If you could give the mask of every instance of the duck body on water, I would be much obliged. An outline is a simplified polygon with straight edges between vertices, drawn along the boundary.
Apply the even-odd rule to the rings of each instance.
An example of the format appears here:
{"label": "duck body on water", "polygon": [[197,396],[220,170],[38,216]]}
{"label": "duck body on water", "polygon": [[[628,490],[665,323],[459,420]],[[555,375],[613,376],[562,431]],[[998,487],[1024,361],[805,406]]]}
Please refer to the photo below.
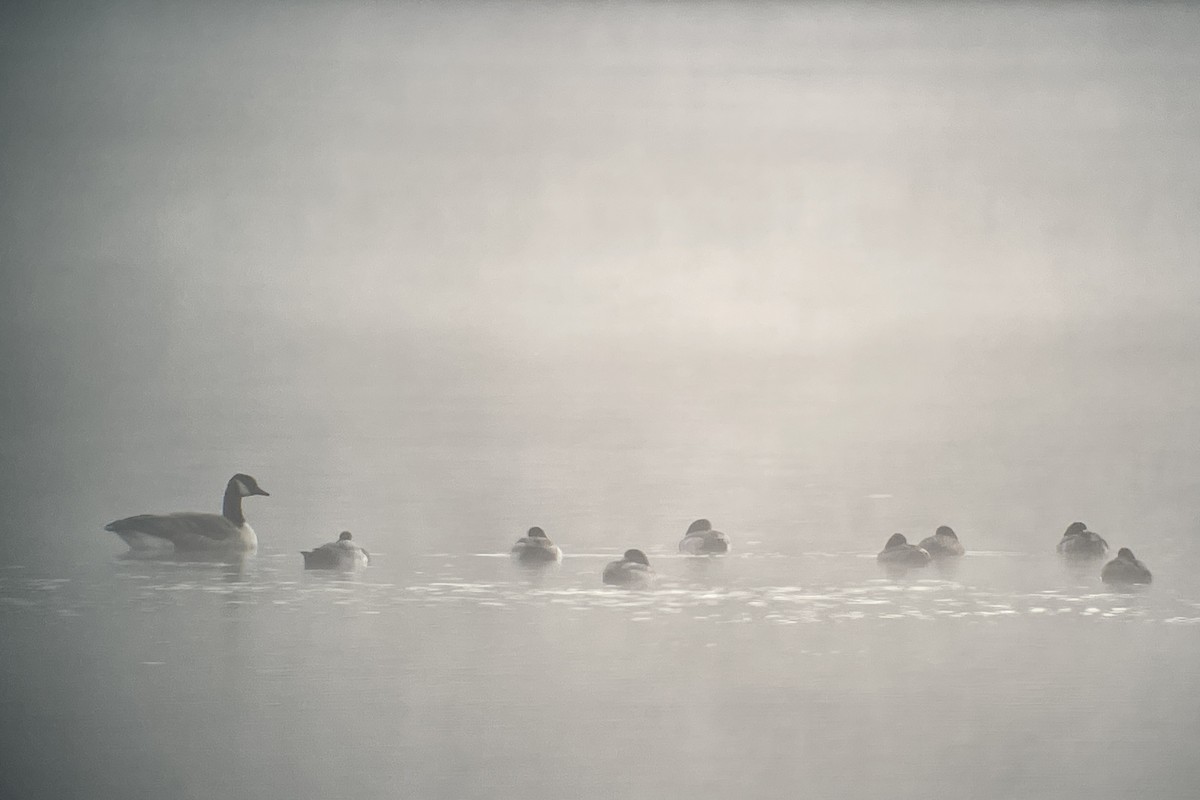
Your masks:
{"label": "duck body on water", "polygon": [[1152,576],[1149,570],[1141,561],[1137,559],[1129,548],[1121,547],[1116,558],[1105,564],[1101,572],[1101,580],[1107,584],[1151,584]]}
{"label": "duck body on water", "polygon": [[602,580],[604,584],[634,588],[649,588],[655,584],[656,575],[646,556],[641,550],[629,549],[623,555],[622,559],[608,563],[602,574]]}
{"label": "duck body on water", "polygon": [[1073,560],[1086,560],[1103,558],[1108,551],[1108,543],[1098,534],[1087,529],[1086,523],[1074,522],[1066,530],[1057,547],[1057,552],[1067,558]]}
{"label": "duck body on water", "polygon": [[895,533],[889,538],[884,548],[877,556],[877,561],[885,567],[907,569],[923,567],[929,564],[932,559],[930,553],[920,547],[908,543],[903,534]]}
{"label": "duck body on water", "polygon": [[337,541],[324,544],[310,551],[301,551],[305,569],[310,570],[322,569],[348,571],[366,567],[370,562],[370,555],[366,550],[353,541],[351,532],[343,531]]}
{"label": "duck body on water", "polygon": [[929,554],[933,560],[940,560],[959,557],[965,555],[965,549],[951,527],[942,525],[938,527],[933,535],[922,540],[918,546]]}
{"label": "duck body on water", "polygon": [[130,546],[131,551],[148,552],[170,548],[180,553],[249,553],[257,550],[257,536],[245,519],[242,509],[242,499],[251,496],[269,496],[251,475],[239,473],[229,479],[224,493],[222,514],[183,512],[162,515],[144,514],[117,520],[105,526],[105,530],[116,533]]}
{"label": "duck body on water", "polygon": [[551,541],[542,528],[534,526],[530,528],[525,536],[519,539],[514,545],[511,551],[511,555],[514,561],[525,566],[535,566],[560,563],[562,559],[562,550]]}
{"label": "duck body on water", "polygon": [[725,533],[713,529],[710,521],[706,519],[698,519],[691,524],[679,544],[678,549],[680,553],[692,555],[720,555],[727,554],[731,548],[729,538]]}

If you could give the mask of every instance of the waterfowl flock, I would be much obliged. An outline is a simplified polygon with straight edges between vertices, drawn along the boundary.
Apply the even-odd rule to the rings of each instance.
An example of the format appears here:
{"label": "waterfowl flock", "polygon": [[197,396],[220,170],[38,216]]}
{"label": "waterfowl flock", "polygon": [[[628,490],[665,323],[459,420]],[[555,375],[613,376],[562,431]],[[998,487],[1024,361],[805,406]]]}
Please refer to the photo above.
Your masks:
{"label": "waterfowl flock", "polygon": [[[222,513],[180,512],[162,515],[146,514],[119,519],[104,528],[119,535],[134,553],[225,554],[253,553],[257,548],[257,536],[244,517],[242,499],[254,496],[270,496],[250,474],[238,473],[229,478],[223,497]],[[965,549],[952,527],[942,525],[917,545],[910,544],[902,533],[893,533],[876,559],[891,574],[904,573],[936,563],[951,563],[965,555]],[[364,568],[372,561],[368,551],[355,542],[350,531],[343,531],[337,540],[302,552],[304,569],[353,570]],[[627,549],[621,558],[606,565],[601,576],[603,584],[642,589],[654,587],[656,574],[643,550]],[[1066,561],[1085,564],[1105,557],[1109,544],[1080,521],[1068,526],[1056,548]],[[560,563],[564,555],[559,546],[553,543],[542,528],[534,526],[511,547],[511,558],[520,565],[534,567]],[[714,528],[708,519],[697,519],[688,527],[677,548],[681,554],[699,556],[723,556],[731,551],[730,537]],[[1110,585],[1151,584],[1151,572],[1128,548],[1124,547],[1101,569],[1101,580]]]}

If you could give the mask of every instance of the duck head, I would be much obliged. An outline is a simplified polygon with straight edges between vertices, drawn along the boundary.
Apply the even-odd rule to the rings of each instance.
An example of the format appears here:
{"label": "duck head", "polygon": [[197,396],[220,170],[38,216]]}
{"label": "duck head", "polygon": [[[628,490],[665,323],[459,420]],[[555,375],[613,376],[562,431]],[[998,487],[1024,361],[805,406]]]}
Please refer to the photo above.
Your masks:
{"label": "duck head", "polygon": [[623,560],[629,562],[638,563],[649,567],[649,562],[647,557],[641,550],[635,549],[628,549],[623,555]]}
{"label": "duck head", "polygon": [[886,544],[884,549],[887,550],[906,545],[907,543],[906,537],[900,533],[894,533],[889,539]]}
{"label": "duck head", "polygon": [[527,537],[532,538],[546,539],[548,538],[542,528],[534,526],[530,528],[527,533]]}
{"label": "duck head", "polygon": [[347,531],[343,531],[339,536],[338,541],[349,541],[353,538],[351,532]]}
{"label": "duck head", "polygon": [[939,537],[948,537],[957,540],[957,534],[948,526],[938,526],[934,534]]}
{"label": "duck head", "polygon": [[712,531],[712,525],[710,521],[706,519],[696,519],[688,528],[685,535],[699,532]]}
{"label": "duck head", "polygon": [[1087,527],[1085,523],[1079,522],[1074,522],[1068,527],[1064,533],[1064,537],[1082,535],[1087,532]]}
{"label": "duck head", "polygon": [[1136,561],[1135,556],[1129,548],[1123,547],[1119,549],[1116,558],[1132,562]]}

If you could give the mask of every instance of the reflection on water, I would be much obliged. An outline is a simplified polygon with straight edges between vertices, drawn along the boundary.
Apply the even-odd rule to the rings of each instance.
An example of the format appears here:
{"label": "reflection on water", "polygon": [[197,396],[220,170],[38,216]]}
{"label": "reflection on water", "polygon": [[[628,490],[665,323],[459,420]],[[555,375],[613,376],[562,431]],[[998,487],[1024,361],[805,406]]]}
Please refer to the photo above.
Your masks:
{"label": "reflection on water", "polygon": [[[359,574],[305,572],[297,554],[267,554],[236,565],[117,559],[52,577],[15,564],[0,571],[0,624],[6,635],[4,706],[21,727],[6,727],[4,751],[25,761],[24,779],[67,796],[313,796],[351,789],[360,797],[609,797],[615,781],[623,796],[780,796],[804,785],[816,797],[924,796],[933,787],[973,796],[1123,797],[1137,786],[1157,797],[1184,797],[1199,775],[1186,747],[1200,732],[1192,666],[1199,655],[1200,594],[1182,569],[1164,566],[1159,584],[1128,592],[1106,591],[1096,575],[1070,571],[1052,554],[971,552],[951,577],[934,571],[890,580],[868,554],[822,553],[699,558],[650,553],[662,583],[652,592],[603,587],[598,574],[612,553],[576,554],[540,572],[521,569],[504,554],[430,555],[403,566],[381,562]],[[50,744],[73,749],[64,764],[41,766],[35,755]],[[111,738],[80,734],[96,724],[121,730],[120,756]],[[531,750],[554,760],[554,770],[528,758]]]}
{"label": "reflection on water", "polygon": [[[507,554],[437,555],[422,559],[418,569],[399,574],[382,566],[363,573],[296,571],[292,556],[239,559],[231,562],[164,559],[116,560],[113,575],[127,586],[120,605],[134,612],[159,604],[185,607],[196,604],[196,594],[212,596],[227,604],[269,605],[279,611],[321,612],[326,606],[349,606],[370,615],[418,607],[555,608],[573,613],[601,609],[640,609],[639,620],[663,619],[682,614],[697,620],[786,624],[863,620],[1061,616],[1140,619],[1147,622],[1173,624],[1200,622],[1200,592],[1192,598],[1173,590],[1138,586],[1115,590],[1099,582],[1098,571],[1050,557],[1010,553],[973,553],[968,564],[933,566],[898,576],[871,563],[866,555],[820,553],[801,557],[740,555],[717,558],[656,555],[659,583],[652,591],[616,588],[600,584],[600,569],[615,554],[583,554],[537,569],[507,563]],[[68,615],[98,609],[75,593],[80,579],[33,577],[13,565],[0,578],[0,604]],[[101,577],[94,568],[83,580]],[[787,577],[810,579],[786,583]]]}

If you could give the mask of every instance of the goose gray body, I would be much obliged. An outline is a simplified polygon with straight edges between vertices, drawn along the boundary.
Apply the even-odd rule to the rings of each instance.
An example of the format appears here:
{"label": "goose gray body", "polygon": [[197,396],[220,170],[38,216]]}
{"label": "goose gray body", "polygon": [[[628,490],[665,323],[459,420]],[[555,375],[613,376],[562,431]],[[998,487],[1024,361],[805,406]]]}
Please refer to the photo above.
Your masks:
{"label": "goose gray body", "polygon": [[324,544],[309,551],[301,551],[305,569],[350,570],[367,566],[370,561],[370,555],[365,549],[352,541],[352,534],[348,531],[343,531],[337,541]]}
{"label": "goose gray body", "polygon": [[656,576],[644,553],[640,550],[632,549],[626,551],[621,559],[607,564],[602,575],[603,583],[631,588],[649,588],[654,584]]}
{"label": "goose gray body", "polygon": [[513,560],[523,565],[536,565],[562,562],[562,550],[551,541],[540,527],[531,527],[525,537],[520,538],[514,545],[511,551]]}
{"label": "goose gray body", "polygon": [[1057,552],[1070,559],[1081,560],[1102,558],[1108,551],[1109,547],[1106,541],[1096,533],[1089,530],[1083,522],[1075,522],[1070,525],[1064,533],[1062,538],[1057,546]]}
{"label": "goose gray body", "polygon": [[1121,548],[1116,558],[1106,564],[1103,568],[1101,574],[1102,581],[1108,584],[1149,584],[1152,580],[1151,574],[1147,567],[1127,548]]}
{"label": "goose gray body", "polygon": [[906,568],[924,567],[932,560],[930,554],[922,548],[908,543],[906,539],[902,534],[897,533],[892,535],[886,544],[884,550],[877,555],[877,561],[887,567]]}
{"label": "goose gray body", "polygon": [[678,547],[680,553],[695,555],[717,555],[729,553],[730,548],[730,541],[725,533],[713,529],[711,523],[706,519],[700,519],[695,521],[690,525]]}
{"label": "goose gray body", "polygon": [[181,552],[226,551],[251,552],[257,549],[257,539],[253,530],[246,521],[241,508],[242,498],[250,496],[269,496],[251,476],[239,473],[230,478],[225,491],[222,514],[187,512],[160,515],[144,514],[117,520],[105,526],[105,530],[116,533],[135,551],[155,550],[170,546]]}
{"label": "goose gray body", "polygon": [[965,549],[959,540],[955,532],[948,526],[939,526],[933,536],[927,537],[920,542],[918,546],[926,551],[935,560],[958,557],[965,555]]}

